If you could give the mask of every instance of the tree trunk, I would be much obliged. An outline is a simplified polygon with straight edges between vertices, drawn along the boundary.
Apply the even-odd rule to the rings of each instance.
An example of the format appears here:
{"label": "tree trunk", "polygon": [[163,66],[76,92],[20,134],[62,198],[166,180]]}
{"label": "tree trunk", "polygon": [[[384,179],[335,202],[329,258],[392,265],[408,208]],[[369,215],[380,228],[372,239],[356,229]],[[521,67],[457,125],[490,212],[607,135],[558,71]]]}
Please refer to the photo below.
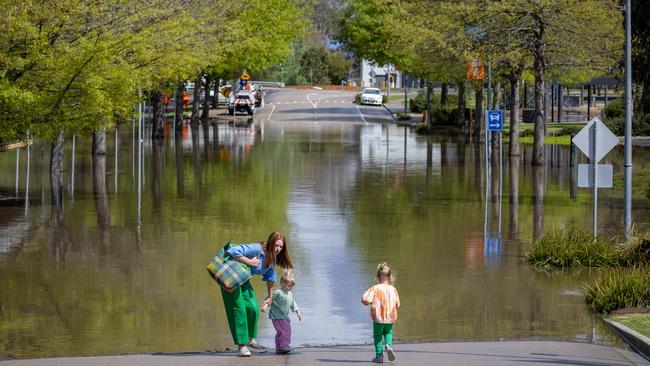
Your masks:
{"label": "tree trunk", "polygon": [[544,145],[544,141],[546,126],[545,116],[543,109],[545,93],[544,86],[544,71],[542,61],[535,59],[535,113],[534,139],[533,152],[532,165],[543,165],[545,160]]}
{"label": "tree trunk", "polygon": [[191,123],[195,125],[199,123],[199,117],[200,93],[202,85],[202,73],[199,73],[196,77],[194,86],[192,106]]}
{"label": "tree trunk", "polygon": [[482,113],[483,109],[482,103],[483,99],[483,84],[481,80],[475,84],[475,114],[474,129],[473,133],[477,142],[481,142],[483,119]]}
{"label": "tree trunk", "polygon": [[175,115],[176,113],[175,122],[175,131],[176,135],[182,135],[183,120],[184,116],[183,115],[183,108],[182,97],[184,89],[184,86],[182,82],[178,82],[177,87],[175,101]]}
{"label": "tree trunk", "polygon": [[101,238],[105,238],[105,231],[110,225],[110,220],[108,198],[106,184],[106,155],[105,154],[93,154],[92,161],[93,192],[96,209],[97,219],[97,223],[100,233]]}
{"label": "tree trunk", "polygon": [[215,78],[214,83],[214,96],[212,99],[212,108],[214,109],[218,109],[219,89],[220,85],[220,80],[219,78]]}
{"label": "tree trunk", "polygon": [[557,104],[557,108],[558,112],[557,113],[557,122],[559,123],[563,122],[561,120],[562,116],[563,104],[563,86],[562,84],[558,84],[557,99],[558,97]]}
{"label": "tree trunk", "polygon": [[185,196],[184,183],[185,179],[184,172],[184,154],[182,140],[179,133],[175,137],[175,155],[176,177],[176,185],[177,197],[182,198]]}
{"label": "tree trunk", "polygon": [[509,160],[510,176],[510,197],[509,202],[510,204],[509,208],[510,218],[509,226],[511,239],[518,239],[519,231],[518,219],[519,199],[519,185],[520,163],[519,157],[518,156]]}
{"label": "tree trunk", "polygon": [[544,166],[535,166],[533,169],[533,194],[534,198],[533,203],[533,240],[537,240],[543,235],[544,225]]}
{"label": "tree trunk", "polygon": [[426,88],[427,92],[426,97],[426,123],[429,128],[433,127],[432,126],[431,109],[431,102],[430,104],[431,96],[432,86],[430,82],[428,80],[426,83]]}
{"label": "tree trunk", "polygon": [[211,83],[213,79],[207,76],[206,77],[206,81],[204,87],[204,93],[203,108],[201,116],[201,122],[207,124],[209,117],[210,104],[211,100],[210,95],[209,97],[211,87]]}
{"label": "tree trunk", "polygon": [[93,133],[92,142],[92,156],[99,156],[97,155],[106,156],[106,132],[103,127]]}
{"label": "tree trunk", "polygon": [[63,129],[58,136],[56,142],[52,144],[50,162],[51,195],[53,208],[53,216],[55,223],[60,223],[63,219],[62,199],[63,195],[63,173],[64,151],[64,147],[65,137]]}
{"label": "tree trunk", "polygon": [[465,99],[465,82],[464,80],[457,82],[458,100],[457,127],[467,128],[466,124],[467,118],[466,120],[465,110],[466,106]]}
{"label": "tree trunk", "polygon": [[441,85],[441,92],[440,103],[441,107],[445,107],[447,105],[448,101],[448,84],[445,82],[444,81]]}
{"label": "tree trunk", "polygon": [[510,111],[510,145],[509,156],[520,156],[519,135],[519,127],[520,119],[519,121],[520,105],[519,107],[520,101],[519,90],[521,82],[521,75],[515,75],[511,80],[511,91],[512,99]]}
{"label": "tree trunk", "polygon": [[153,113],[152,138],[155,139],[160,139],[164,138],[164,133],[163,126],[164,122],[162,98],[162,93],[158,91],[154,91],[151,97]]}

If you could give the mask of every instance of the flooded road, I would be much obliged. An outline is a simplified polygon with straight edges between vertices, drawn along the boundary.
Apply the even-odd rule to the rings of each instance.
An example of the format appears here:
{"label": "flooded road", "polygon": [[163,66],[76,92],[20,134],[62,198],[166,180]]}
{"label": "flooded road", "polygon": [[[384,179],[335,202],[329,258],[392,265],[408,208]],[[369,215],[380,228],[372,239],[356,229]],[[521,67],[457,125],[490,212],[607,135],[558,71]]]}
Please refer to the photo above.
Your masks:
{"label": "flooded road", "polygon": [[[573,159],[570,147],[548,146],[546,167],[530,167],[532,146],[524,146],[521,160],[485,165],[482,146],[471,145],[458,136],[420,137],[407,127],[397,127],[382,107],[357,107],[346,93],[281,91],[270,94],[263,109],[251,121],[244,116],[192,128],[187,124],[177,140],[171,130],[164,141],[145,140],[141,160],[130,122],[108,135],[108,156],[91,158],[91,138],[66,141],[62,206],[52,205],[49,172],[49,144],[38,142],[28,149],[0,154],[0,356],[26,357],[214,350],[232,346],[220,293],[204,268],[221,243],[263,241],[272,230],[285,231],[296,274],[295,297],[303,312],[303,322],[293,321],[293,345],[370,342],[373,333],[367,308],[360,304],[361,293],[373,283],[376,263],[387,260],[395,270],[402,306],[394,332],[397,340],[448,340],[553,339],[619,344],[618,338],[584,307],[580,284],[597,275],[596,269],[551,273],[532,269],[521,262],[524,253],[544,230],[574,226],[591,229],[591,193],[577,186],[577,168],[570,163],[585,161],[578,151]],[[623,193],[621,186],[599,191],[599,228],[605,233],[622,231]],[[648,229],[650,210],[647,187],[634,186],[634,226]],[[634,172],[650,168],[650,147],[634,147]],[[622,174],[623,150],[620,145],[601,161],[614,164],[614,175]],[[275,329],[262,315],[259,342],[271,346]],[[263,297],[264,284],[257,277],[253,283],[259,298]]]}

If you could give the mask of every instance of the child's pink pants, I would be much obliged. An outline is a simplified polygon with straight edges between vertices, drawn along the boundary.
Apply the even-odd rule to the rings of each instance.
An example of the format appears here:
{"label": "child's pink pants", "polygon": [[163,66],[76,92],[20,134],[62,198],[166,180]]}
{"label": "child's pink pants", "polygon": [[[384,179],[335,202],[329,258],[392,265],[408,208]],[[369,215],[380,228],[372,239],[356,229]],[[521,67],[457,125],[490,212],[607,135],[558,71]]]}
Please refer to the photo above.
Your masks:
{"label": "child's pink pants", "polygon": [[289,320],[283,320],[272,320],[272,323],[276,331],[275,340],[276,347],[276,351],[281,351],[290,349],[291,335],[291,325]]}

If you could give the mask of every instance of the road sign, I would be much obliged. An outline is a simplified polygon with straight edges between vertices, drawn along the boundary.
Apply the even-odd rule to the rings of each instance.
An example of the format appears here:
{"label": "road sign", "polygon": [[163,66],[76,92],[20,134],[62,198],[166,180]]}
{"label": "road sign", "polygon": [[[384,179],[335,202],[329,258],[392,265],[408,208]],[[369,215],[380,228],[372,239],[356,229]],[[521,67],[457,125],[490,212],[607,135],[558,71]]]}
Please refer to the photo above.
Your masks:
{"label": "road sign", "polygon": [[[572,140],[575,145],[591,160],[597,162],[601,160],[609,151],[619,143],[618,137],[612,133],[602,121],[598,117],[594,117]],[[594,125],[596,128],[596,136],[594,136]],[[595,150],[593,145],[595,142]]]}
{"label": "road sign", "polygon": [[[598,176],[597,179],[597,188],[613,188],[613,168],[612,164],[599,164],[596,171]],[[593,176],[594,178],[593,164],[578,164],[578,187],[587,188],[594,188]]]}
{"label": "road sign", "polygon": [[241,76],[239,77],[243,80],[247,80],[246,81],[250,79],[250,77],[248,73],[247,72],[243,72]]}
{"label": "road sign", "polygon": [[244,88],[247,84],[247,80],[241,79],[240,79],[239,83],[241,88]]}
{"label": "road sign", "polygon": [[488,130],[491,131],[502,131],[503,129],[503,111],[501,110],[488,110],[487,113]]}

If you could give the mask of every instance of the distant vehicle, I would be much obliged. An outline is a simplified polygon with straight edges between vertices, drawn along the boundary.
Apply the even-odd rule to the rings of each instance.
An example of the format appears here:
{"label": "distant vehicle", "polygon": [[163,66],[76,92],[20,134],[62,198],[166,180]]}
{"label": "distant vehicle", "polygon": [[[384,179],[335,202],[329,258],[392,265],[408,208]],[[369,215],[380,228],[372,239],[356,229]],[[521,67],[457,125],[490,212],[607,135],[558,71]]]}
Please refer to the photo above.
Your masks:
{"label": "distant vehicle", "polygon": [[232,94],[230,95],[229,106],[229,114],[234,116],[236,112],[246,113],[249,115],[253,115],[255,110],[255,97],[254,92],[243,91],[239,91],[236,95]]}
{"label": "distant vehicle", "polygon": [[383,104],[383,96],[381,90],[377,88],[364,88],[361,93],[360,98],[360,104],[362,105],[366,104],[381,105]]}

